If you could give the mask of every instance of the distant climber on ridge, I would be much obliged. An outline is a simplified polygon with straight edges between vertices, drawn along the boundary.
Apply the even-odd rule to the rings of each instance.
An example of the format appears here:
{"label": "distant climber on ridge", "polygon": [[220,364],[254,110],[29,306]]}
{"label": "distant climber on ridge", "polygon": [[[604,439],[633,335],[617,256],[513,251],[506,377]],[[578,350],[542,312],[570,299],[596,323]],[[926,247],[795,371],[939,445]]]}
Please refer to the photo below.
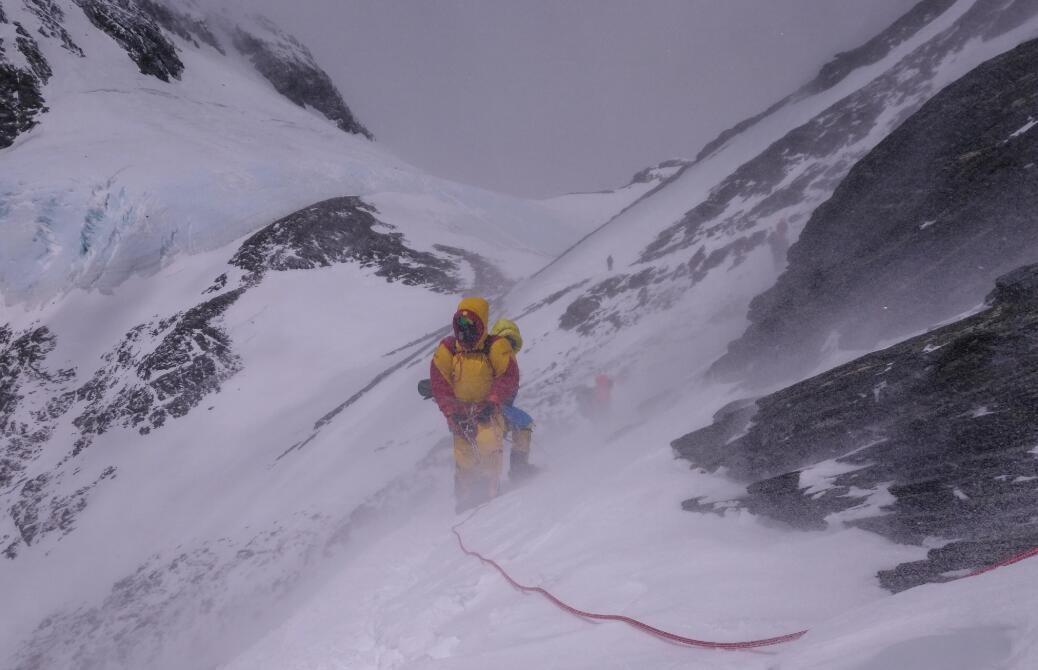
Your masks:
{"label": "distant climber on ridge", "polygon": [[501,406],[514,398],[518,390],[519,372],[512,345],[507,337],[491,335],[488,331],[489,305],[484,298],[472,297],[461,300],[452,321],[454,335],[442,340],[435,352],[430,367],[431,390],[435,401],[446,418],[454,439],[453,451],[455,463],[455,499],[457,512],[477,505],[496,496],[499,490],[505,427]]}

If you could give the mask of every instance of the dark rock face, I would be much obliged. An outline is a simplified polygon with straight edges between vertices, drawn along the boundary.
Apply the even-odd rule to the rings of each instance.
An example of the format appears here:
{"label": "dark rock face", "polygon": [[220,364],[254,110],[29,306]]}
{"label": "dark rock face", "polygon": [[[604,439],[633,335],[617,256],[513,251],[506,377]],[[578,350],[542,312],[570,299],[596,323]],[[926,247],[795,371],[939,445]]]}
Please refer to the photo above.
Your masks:
{"label": "dark rock face", "polygon": [[[116,427],[135,428],[143,435],[165,424],[168,419],[184,416],[208,395],[219,391],[221,383],[242,369],[239,357],[232,351],[230,339],[219,325],[220,317],[246,289],[229,291],[173,317],[133,328],[117,346],[103,357],[103,364],[88,381],[76,386],[76,370],[49,371],[44,364],[57,345],[55,336],[44,326],[16,336],[8,327],[0,328],[0,490],[9,489],[9,511],[19,537],[0,537],[7,558],[16,558],[20,544],[30,545],[49,532],[69,533],[79,512],[85,509],[90,492],[101,482],[114,476],[114,468],[107,468],[90,483],[70,493],[62,493],[68,469],[75,467],[74,459],[100,435]],[[68,414],[78,435],[56,470],[32,475],[32,465],[49,442],[59,421]]]}
{"label": "dark rock face", "polygon": [[65,16],[63,10],[52,0],[25,0],[24,4],[39,20],[41,24],[39,32],[43,37],[59,39],[66,50],[81,57],[85,54],[72,39],[63,24]]}
{"label": "dark rock face", "polygon": [[[23,492],[31,496],[47,482],[27,474],[28,467],[40,454],[53,434],[53,419],[61,413],[60,402],[46,400],[61,395],[63,387],[74,379],[74,370],[49,370],[45,361],[56,345],[56,338],[47,327],[36,327],[21,333],[14,333],[9,326],[0,326],[0,450],[0,491],[13,491],[21,483],[19,497]],[[0,544],[6,557],[13,558],[16,554],[16,548],[24,539],[0,531]],[[22,519],[31,514],[36,518],[42,516],[51,524],[54,515],[41,511],[16,510],[13,505],[9,513]],[[59,517],[61,508],[60,504],[52,508]],[[35,532],[30,530],[30,536],[35,538]]]}
{"label": "dark rock face", "polygon": [[343,131],[374,139],[373,135],[357,120],[328,76],[316,63],[308,49],[292,37],[281,32],[269,22],[264,22],[266,28],[283,44],[275,44],[239,28],[234,36],[235,47],[252,61],[254,66],[274,87],[277,91],[299,106],[310,106],[332,121]]}
{"label": "dark rock face", "polygon": [[179,78],[184,68],[174,46],[161,29],[138,4],[129,0],[73,0],[79,5],[95,27],[103,31],[115,40],[138,66],[140,72],[167,82]]}
{"label": "dark rock face", "polygon": [[46,83],[53,74],[49,64],[42,54],[36,41],[21,24],[16,22],[14,25],[16,29],[16,43],[20,51],[28,61],[30,69],[42,83]]}
{"label": "dark rock face", "polygon": [[394,231],[392,226],[378,220],[375,208],[356,197],[340,197],[321,202],[294,213],[267,226],[246,240],[229,262],[249,273],[253,282],[270,270],[295,270],[329,266],[336,263],[357,262],[361,267],[374,268],[377,276],[409,285],[424,286],[436,291],[448,293],[460,290],[461,285],[455,274],[458,268],[452,262],[429,253],[413,250],[406,245],[402,234]]}
{"label": "dark rock face", "polygon": [[[219,327],[218,320],[246,289],[240,288],[219,295],[187,311],[156,323],[139,325],[130,331],[115,349],[104,356],[105,367],[97,370],[91,380],[73,392],[75,401],[86,405],[72,423],[83,432],[72,453],[76,455],[90,444],[92,436],[103,433],[113,426],[134,427],[143,435],[161,426],[169,419],[184,416],[206,396],[219,391],[220,384],[241,369],[240,359],[233,353],[229,336]],[[132,369],[136,378],[134,383],[120,385],[118,380],[126,369]],[[113,388],[120,389],[114,395],[108,391]],[[150,342],[157,343],[151,347],[141,347]],[[143,348],[147,353],[136,353]]]}
{"label": "dark rock face", "polygon": [[593,287],[570,304],[560,318],[559,326],[565,330],[574,330],[584,335],[591,335],[598,329],[606,324],[613,329],[618,329],[628,322],[639,318],[638,314],[624,313],[620,310],[602,310],[604,299],[613,297],[625,291],[641,290],[654,280],[655,272],[648,268],[636,274],[614,276]]}
{"label": "dark rock face", "polygon": [[[9,512],[20,535],[20,541],[29,546],[40,536],[56,531],[62,534],[70,532],[74,527],[77,516],[87,507],[89,495],[102,481],[116,477],[116,468],[110,465],[92,482],[67,495],[50,493],[47,489],[53,478],[48,474],[41,474],[25,483],[20,489],[18,499],[10,508]],[[5,547],[2,554],[7,558],[12,559],[16,557],[20,542],[16,540]]]}
{"label": "dark rock face", "polygon": [[219,41],[206,22],[176,11],[169,6],[152,0],[136,0],[137,4],[144,13],[157,24],[169,32],[197,46],[201,43],[207,44],[223,54],[224,51]]}
{"label": "dark rock face", "polygon": [[[15,66],[7,56],[6,47],[0,38],[0,149],[10,146],[18,135],[28,131],[37,124],[36,117],[47,111],[41,89],[52,75],[51,67],[41,52],[35,38],[19,23],[15,22],[15,46],[29,64],[28,70]],[[0,6],[0,23],[6,24],[8,21]]]}
{"label": "dark rock face", "polygon": [[46,358],[56,347],[56,338],[47,327],[37,327],[23,333],[15,333],[6,325],[0,327],[0,434],[4,439],[4,453],[0,455],[0,490],[9,487],[24,468],[24,460],[35,455],[51,434],[45,423],[46,407],[38,406],[21,416],[18,411],[28,398],[41,388],[54,390],[75,377],[73,370],[50,371],[45,366]]}
{"label": "dark rock face", "polygon": [[[926,582],[947,580],[959,571],[979,568],[1038,544],[1038,306],[1038,265],[1030,265],[999,279],[987,311],[870,355],[758,400],[748,413],[720,413],[714,425],[674,441],[677,455],[709,470],[724,466],[731,475],[751,482],[740,503],[752,511],[807,529],[826,527],[828,516],[852,509],[866,510],[845,522],[882,534],[898,542],[918,543],[935,538],[948,543],[929,552],[928,559],[879,573],[882,586],[895,591]],[[863,507],[870,496],[885,492],[893,501],[874,509]],[[689,508],[703,506],[697,499]]]}
{"label": "dark rock face", "polygon": [[789,268],[773,288],[756,298],[750,307],[750,326],[714,369],[724,375],[749,371],[768,380],[813,365],[825,340],[835,331],[843,348],[866,349],[885,339],[901,336],[976,306],[996,275],[1038,257],[1038,243],[1032,215],[1038,205],[1038,168],[1033,160],[1038,148],[1038,132],[1031,130],[1034,106],[1038,101],[1038,41],[1029,42],[984,64],[938,94],[855,166],[830,199],[815,211],[798,242],[789,250]]}

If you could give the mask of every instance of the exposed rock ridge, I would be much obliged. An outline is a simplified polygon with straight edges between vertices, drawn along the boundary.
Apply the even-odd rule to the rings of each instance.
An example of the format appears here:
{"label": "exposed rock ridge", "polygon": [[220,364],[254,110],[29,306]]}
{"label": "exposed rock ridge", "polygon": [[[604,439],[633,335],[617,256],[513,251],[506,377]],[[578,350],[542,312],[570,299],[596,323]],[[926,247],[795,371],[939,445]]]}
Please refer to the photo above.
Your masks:
{"label": "exposed rock ridge", "polygon": [[[719,412],[714,424],[673,441],[676,454],[709,471],[723,466],[729,474],[750,484],[738,503],[755,513],[777,518],[799,528],[818,529],[841,522],[883,534],[897,542],[936,545],[923,561],[904,564],[879,573],[880,584],[895,592],[924,582],[943,581],[1038,545],[1038,404],[1038,265],[1029,265],[999,279],[986,311],[857,360],[750,403],[743,403]],[[692,510],[708,509],[716,505],[696,498],[685,505]],[[733,502],[720,501],[721,509]]]}
{"label": "exposed rock ridge", "polygon": [[299,106],[314,108],[338,126],[342,131],[361,135],[369,139],[374,139],[374,135],[357,120],[328,75],[318,66],[309,50],[294,38],[280,31],[268,21],[259,19],[268,32],[270,39],[239,28],[234,35],[234,45],[239,51],[250,59],[253,65],[273,86],[278,92]]}
{"label": "exposed rock ridge", "polygon": [[1038,41],[1031,41],[984,64],[941,91],[856,165],[830,198],[814,212],[798,242],[788,251],[789,266],[774,287],[752,300],[749,315],[751,325],[713,370],[723,375],[748,374],[768,380],[813,366],[831,333],[838,333],[840,347],[861,350],[958,314],[979,303],[994,277],[1038,255],[1033,213],[1038,207],[1038,131],[1031,130],[1038,119],[1038,77],[1033,70],[1038,58]]}
{"label": "exposed rock ridge", "polygon": [[410,285],[421,285],[440,292],[451,293],[461,289],[461,284],[456,275],[457,267],[453,262],[426,252],[414,250],[407,246],[403,236],[390,225],[376,218],[377,209],[358,198],[349,196],[330,199],[300,210],[265,227],[247,239],[228,262],[257,279],[270,270],[276,271],[325,267],[336,263],[355,262],[366,268],[375,268],[375,275]]}
{"label": "exposed rock ridge", "polygon": [[153,0],[136,0],[142,11],[156,23],[167,31],[191,43],[197,47],[202,43],[212,47],[221,53],[225,53],[222,45],[206,21],[188,14],[177,11],[169,5]]}
{"label": "exposed rock ridge", "polygon": [[133,0],[74,0],[82,9],[94,26],[106,33],[120,45],[137,65],[142,74],[153,76],[168,83],[171,79],[179,79],[184,67],[173,44],[158,25]]}

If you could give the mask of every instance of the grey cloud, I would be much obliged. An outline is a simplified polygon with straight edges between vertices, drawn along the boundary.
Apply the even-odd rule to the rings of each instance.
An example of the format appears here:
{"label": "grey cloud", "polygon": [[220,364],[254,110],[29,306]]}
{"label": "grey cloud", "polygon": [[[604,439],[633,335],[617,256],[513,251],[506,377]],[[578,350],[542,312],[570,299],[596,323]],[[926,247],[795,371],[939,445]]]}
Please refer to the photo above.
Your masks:
{"label": "grey cloud", "polygon": [[719,131],[760,110],[808,80],[834,53],[858,46],[914,4],[913,0],[586,0],[433,0],[426,2],[394,0],[222,0],[236,11],[261,11],[305,42],[339,85],[349,105],[382,142],[401,157],[435,174],[526,197],[616,187],[640,168],[674,156],[692,156]]}

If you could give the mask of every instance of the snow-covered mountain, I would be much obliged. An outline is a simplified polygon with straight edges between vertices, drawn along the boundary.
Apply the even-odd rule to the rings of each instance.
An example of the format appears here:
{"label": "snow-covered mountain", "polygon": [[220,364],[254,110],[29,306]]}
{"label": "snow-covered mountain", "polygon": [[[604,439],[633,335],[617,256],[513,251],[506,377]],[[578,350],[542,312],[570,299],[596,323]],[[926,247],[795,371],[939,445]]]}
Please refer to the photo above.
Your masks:
{"label": "snow-covered mountain", "polygon": [[[213,250],[298,209],[332,197],[407,193],[394,207],[421,211],[420,216],[436,219],[455,202],[469,200],[446,224],[454,231],[436,241],[464,248],[464,236],[485,236],[484,249],[513,247],[523,259],[510,262],[518,277],[573,239],[536,206],[425,176],[369,142],[337,92],[303,46],[261,20],[231,25],[226,17],[195,19],[160,4],[100,0],[79,5],[64,3],[5,3],[6,26],[40,36],[34,41],[52,73],[40,91],[49,111],[34,118],[39,127],[16,138],[6,155],[19,166],[0,175],[0,202],[9,230],[1,252],[0,291],[7,301],[41,303],[74,286],[108,290],[136,272],[150,272],[178,254]],[[76,49],[40,32],[48,22],[67,27]],[[499,225],[483,226],[489,211],[495,219]]]}
{"label": "snow-covered mountain", "polygon": [[[934,579],[883,580],[917,566],[944,579],[925,559],[938,537],[900,537],[897,545],[851,515],[828,519],[819,506],[809,530],[776,527],[763,518],[812,499],[858,498],[835,446],[805,455],[790,496],[756,508],[745,484],[674,460],[670,442],[710,425],[714,412],[748,392],[707,372],[745,330],[752,299],[774,285],[795,284],[805,253],[785,254],[805,228],[837,231],[850,285],[864,286],[873,270],[858,245],[869,233],[840,192],[868,193],[867,177],[923,156],[957,156],[959,135],[981,132],[968,122],[935,129],[931,110],[964,103],[952,82],[1016,57],[1038,33],[1038,3],[1028,0],[924,0],[875,39],[834,58],[804,87],[710,143],[693,161],[664,162],[615,191],[528,202],[437,179],[405,164],[374,142],[303,46],[264,21],[208,14],[190,4],[123,0],[3,0],[0,128],[11,141],[0,153],[0,436],[1,591],[6,595],[0,654],[12,668],[610,667],[835,668],[902,667],[921,657],[939,667],[1029,667],[1035,662],[1033,565],[1026,562],[969,580],[886,591]],[[495,574],[459,552],[451,534],[450,457],[442,418],[413,391],[461,293],[488,293],[495,313],[519,319],[524,335],[520,405],[538,419],[533,457],[547,472],[484,509],[462,529],[469,542],[589,610],[620,611],[699,638],[738,640],[812,629],[773,656],[701,651],[662,644],[616,624],[593,626],[514,592]],[[911,328],[934,326],[990,290],[991,270],[936,260],[960,300],[933,310]],[[1022,151],[1028,98],[1009,95],[1028,81],[1014,65],[1001,100],[977,113]],[[615,379],[612,411],[591,423],[582,418],[580,396],[600,371]],[[836,398],[820,379],[801,387],[855,416],[857,378]],[[960,200],[948,199],[943,219],[981,233],[991,225],[952,211]],[[911,340],[889,356],[925,366],[927,345]],[[762,399],[770,421],[798,420],[797,409]],[[1012,476],[1022,475],[1031,453],[1014,441]],[[745,400],[717,416],[746,419],[758,405]],[[826,304],[825,291],[801,295],[806,315]],[[984,169],[999,176],[1009,150],[996,149]],[[855,351],[826,351],[819,366],[852,358]],[[978,551],[963,564],[971,568],[993,556]],[[866,502],[871,515],[885,503],[881,495]],[[1026,255],[1026,226],[1013,245]]]}

